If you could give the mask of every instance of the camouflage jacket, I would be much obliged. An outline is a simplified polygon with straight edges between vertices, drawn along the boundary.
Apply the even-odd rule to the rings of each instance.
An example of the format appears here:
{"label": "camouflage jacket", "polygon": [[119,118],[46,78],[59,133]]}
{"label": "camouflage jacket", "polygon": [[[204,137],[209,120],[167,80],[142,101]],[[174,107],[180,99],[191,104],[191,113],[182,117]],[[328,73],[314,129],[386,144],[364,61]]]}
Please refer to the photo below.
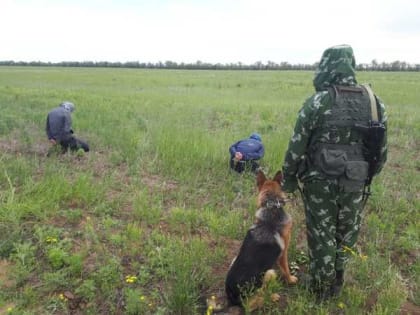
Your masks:
{"label": "camouflage jacket", "polygon": [[[290,140],[287,152],[286,151],[283,167],[284,180],[283,181],[283,189],[287,192],[292,192],[297,189],[298,177],[301,182],[313,180],[321,180],[326,179],[324,175],[308,163],[308,156],[310,148],[310,142],[316,128],[319,127],[323,115],[329,114],[334,101],[327,89],[334,85],[338,85],[357,86],[354,69],[355,67],[355,62],[352,49],[348,46],[343,45],[333,47],[325,51],[317,70],[313,81],[316,91],[316,93],[306,100],[303,106],[299,111],[293,134]],[[385,111],[385,107],[381,100],[377,99],[378,106],[378,113],[380,120],[386,127],[387,121],[387,116]],[[387,142],[385,137],[381,151],[380,165],[377,173],[380,172],[387,158]],[[342,143],[346,141],[347,134],[342,134],[338,137]]]}

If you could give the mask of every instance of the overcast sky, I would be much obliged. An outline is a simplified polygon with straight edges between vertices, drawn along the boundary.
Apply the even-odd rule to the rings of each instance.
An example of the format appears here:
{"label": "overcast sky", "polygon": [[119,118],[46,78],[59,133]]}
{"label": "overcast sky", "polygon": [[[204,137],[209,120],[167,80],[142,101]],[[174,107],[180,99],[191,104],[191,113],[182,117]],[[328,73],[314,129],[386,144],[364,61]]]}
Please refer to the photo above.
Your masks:
{"label": "overcast sky", "polygon": [[350,1],[324,0],[136,0],[0,0],[0,60],[29,61],[118,61],[163,62],[168,61],[183,62],[238,63],[252,64],[257,61],[289,62],[293,64],[304,63],[311,64],[319,60],[324,49],[337,44],[348,44],[353,47],[357,63],[369,63],[374,59],[381,62],[403,61],[420,64],[420,0],[354,0]]}

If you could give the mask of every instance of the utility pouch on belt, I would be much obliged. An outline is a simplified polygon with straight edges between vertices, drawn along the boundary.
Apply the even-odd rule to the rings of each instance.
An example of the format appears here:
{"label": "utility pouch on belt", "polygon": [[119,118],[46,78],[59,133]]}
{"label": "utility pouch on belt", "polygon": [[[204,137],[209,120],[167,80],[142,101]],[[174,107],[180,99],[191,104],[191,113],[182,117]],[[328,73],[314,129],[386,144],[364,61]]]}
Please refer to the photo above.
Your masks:
{"label": "utility pouch on belt", "polygon": [[324,176],[330,179],[336,179],[341,189],[345,192],[357,192],[362,191],[366,180],[368,177],[369,163],[363,160],[363,149],[361,145],[352,145],[354,146],[335,144],[319,144],[313,156],[315,163]]}
{"label": "utility pouch on belt", "polygon": [[344,176],[341,176],[338,181],[340,188],[345,192],[359,192],[363,191],[366,179],[368,178],[369,163],[365,161],[347,161],[346,165],[345,170]]}
{"label": "utility pouch on belt", "polygon": [[315,162],[319,167],[322,172],[329,177],[336,177],[340,176],[344,174],[347,161],[347,155],[345,151],[340,149],[322,148],[315,156],[316,161]]}

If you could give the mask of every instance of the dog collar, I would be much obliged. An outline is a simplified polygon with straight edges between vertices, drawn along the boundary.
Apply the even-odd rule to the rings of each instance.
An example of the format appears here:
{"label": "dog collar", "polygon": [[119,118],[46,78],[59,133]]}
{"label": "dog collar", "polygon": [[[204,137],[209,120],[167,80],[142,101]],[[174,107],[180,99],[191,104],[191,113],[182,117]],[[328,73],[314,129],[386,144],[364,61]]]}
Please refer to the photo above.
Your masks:
{"label": "dog collar", "polygon": [[273,207],[278,208],[282,208],[280,207],[284,206],[285,202],[283,200],[277,199],[274,201],[270,200],[266,202],[265,207],[269,208]]}

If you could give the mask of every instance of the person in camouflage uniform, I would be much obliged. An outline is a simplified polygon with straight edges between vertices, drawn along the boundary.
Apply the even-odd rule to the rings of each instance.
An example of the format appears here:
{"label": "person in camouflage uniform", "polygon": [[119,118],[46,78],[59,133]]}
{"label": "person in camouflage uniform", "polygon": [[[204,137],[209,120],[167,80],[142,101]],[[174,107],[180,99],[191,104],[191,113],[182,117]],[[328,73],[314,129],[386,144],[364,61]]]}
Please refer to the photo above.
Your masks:
{"label": "person in camouflage uniform", "polygon": [[284,191],[291,193],[299,188],[298,179],[302,186],[302,196],[305,207],[308,246],[310,262],[309,267],[310,289],[322,300],[338,295],[344,282],[344,269],[349,256],[348,249],[354,246],[360,230],[362,209],[364,205],[364,191],[369,165],[366,156],[367,149],[364,130],[372,119],[371,103],[375,103],[379,121],[385,130],[383,140],[380,146],[380,155],[375,175],[381,171],[387,157],[386,130],[387,118],[384,105],[377,97],[369,93],[366,88],[357,84],[355,76],[355,60],[352,48],[346,45],[330,47],[324,52],[313,81],[316,93],[306,100],[298,115],[295,127],[285,157],[283,167],[284,179],[282,185]]}

